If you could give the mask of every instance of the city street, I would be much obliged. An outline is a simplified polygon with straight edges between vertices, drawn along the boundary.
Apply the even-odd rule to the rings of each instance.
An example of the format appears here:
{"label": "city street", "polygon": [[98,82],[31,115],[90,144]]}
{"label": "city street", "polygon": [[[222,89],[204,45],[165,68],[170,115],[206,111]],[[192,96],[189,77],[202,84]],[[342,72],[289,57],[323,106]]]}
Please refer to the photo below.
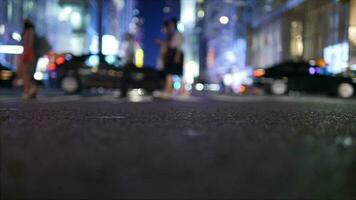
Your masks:
{"label": "city street", "polygon": [[0,200],[25,199],[259,199],[285,199],[356,200],[356,0],[0,0]]}
{"label": "city street", "polygon": [[25,198],[32,199],[120,199],[173,199],[177,198],[248,199],[300,198],[311,199],[353,199],[356,195],[356,99],[343,100],[321,96],[221,96],[210,94],[198,94],[188,98],[178,98],[171,101],[155,100],[151,98],[144,98],[135,103],[128,101],[115,99],[112,94],[64,96],[55,91],[41,92],[38,100],[24,103],[16,92],[3,91],[0,98],[1,186],[1,199]]}

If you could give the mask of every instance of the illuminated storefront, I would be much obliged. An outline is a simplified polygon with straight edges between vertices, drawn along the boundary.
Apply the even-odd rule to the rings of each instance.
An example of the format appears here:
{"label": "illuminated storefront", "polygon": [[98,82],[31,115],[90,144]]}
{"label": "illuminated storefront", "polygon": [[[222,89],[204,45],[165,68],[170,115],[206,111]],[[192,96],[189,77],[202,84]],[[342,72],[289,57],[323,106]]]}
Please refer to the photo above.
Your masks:
{"label": "illuminated storefront", "polygon": [[[22,30],[22,19],[29,18],[36,24],[36,31],[38,35],[45,36],[48,40],[55,52],[60,53],[68,52],[76,54],[88,53],[95,37],[97,38],[97,9],[96,0],[1,0],[0,9],[0,45],[18,45],[20,40],[18,37]],[[132,23],[134,14],[135,0],[109,0],[104,2],[104,18],[103,29],[106,43],[110,43],[110,45],[106,45],[108,51],[118,53],[118,48],[120,42],[123,38],[123,34],[133,29]],[[12,55],[0,53],[0,62],[5,62],[10,63],[16,66],[16,58]],[[115,43],[117,47],[111,47]]]}
{"label": "illuminated storefront", "polygon": [[[136,34],[136,21],[139,20],[135,17],[136,7],[136,0],[110,0],[108,1],[103,1],[103,11],[102,26],[103,36],[102,40],[103,44],[102,48],[102,52],[107,55],[116,55],[120,54],[120,46],[125,38],[125,34],[129,33]],[[87,49],[92,53],[98,53],[98,32],[97,34],[98,26],[97,19],[98,10],[96,0],[91,0],[89,9],[90,17],[89,23],[87,27],[86,34],[87,39],[86,44]]]}
{"label": "illuminated storefront", "polygon": [[246,31],[247,33],[244,11],[238,1],[229,1],[211,0],[207,1],[199,0],[197,3],[196,18],[197,16],[197,27],[196,31],[199,38],[199,62],[201,67],[200,72],[200,81],[207,82],[213,84],[219,84],[224,82],[225,86],[229,86],[234,92],[240,92],[241,85],[247,81],[247,75],[246,56],[247,48]]}
{"label": "illuminated storefront", "polygon": [[[353,0],[342,3],[335,1],[318,1],[288,0],[286,4],[281,5],[273,10],[265,16],[256,18],[251,33],[251,39],[249,43],[251,47],[249,57],[249,64],[256,67],[266,67],[287,60],[310,60],[324,58],[329,65],[327,70],[332,73],[338,73],[346,70],[352,63],[353,58],[352,53],[352,40],[350,40],[348,32],[352,32],[352,26],[349,21],[351,9],[356,6]],[[288,2],[295,2],[294,6],[288,6]]]}

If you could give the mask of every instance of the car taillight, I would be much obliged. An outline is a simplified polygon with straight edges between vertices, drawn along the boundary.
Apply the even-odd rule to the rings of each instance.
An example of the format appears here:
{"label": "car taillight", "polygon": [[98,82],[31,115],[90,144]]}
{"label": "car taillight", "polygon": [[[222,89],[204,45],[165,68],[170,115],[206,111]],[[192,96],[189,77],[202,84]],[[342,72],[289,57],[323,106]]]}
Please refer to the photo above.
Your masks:
{"label": "car taillight", "polygon": [[243,85],[241,85],[240,88],[240,93],[245,93],[247,91],[247,87]]}
{"label": "car taillight", "polygon": [[61,56],[56,59],[56,63],[57,65],[61,65],[64,64],[65,60],[65,58]]}
{"label": "car taillight", "polygon": [[328,65],[324,59],[317,59],[316,64],[318,67],[323,68],[327,67],[327,65]]}
{"label": "car taillight", "polygon": [[259,78],[264,76],[265,74],[265,70],[263,69],[258,69],[254,71],[254,77]]}

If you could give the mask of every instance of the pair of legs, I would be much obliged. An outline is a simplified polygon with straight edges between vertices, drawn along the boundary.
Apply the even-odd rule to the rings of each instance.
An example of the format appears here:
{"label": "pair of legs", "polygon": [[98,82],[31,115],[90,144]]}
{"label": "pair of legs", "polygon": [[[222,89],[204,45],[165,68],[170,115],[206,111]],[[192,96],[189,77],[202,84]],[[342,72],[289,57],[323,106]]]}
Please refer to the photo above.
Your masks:
{"label": "pair of legs", "polygon": [[131,83],[131,79],[132,71],[134,70],[135,66],[134,64],[127,64],[124,69],[123,72],[123,76],[121,82],[121,93],[120,97],[123,98],[127,97],[127,95],[130,83]]}
{"label": "pair of legs", "polygon": [[[183,63],[184,57],[182,52],[180,52],[180,50],[173,48],[174,49],[169,49],[166,54],[165,61],[164,63],[166,68],[165,70],[166,72],[166,77],[165,84],[164,93],[171,95],[173,92],[173,84],[174,80],[173,79],[174,75],[182,76],[183,72]],[[177,59],[177,56],[179,56],[179,59]]]}
{"label": "pair of legs", "polygon": [[36,97],[37,89],[35,85],[36,84],[33,84],[30,72],[31,63],[23,62],[19,65],[19,67],[17,71],[19,77],[23,82],[23,90],[24,98],[28,99],[30,98],[34,98]]}
{"label": "pair of legs", "polygon": [[166,77],[165,85],[164,89],[164,93],[168,94],[172,94],[173,90],[173,76],[172,74],[168,74]]}

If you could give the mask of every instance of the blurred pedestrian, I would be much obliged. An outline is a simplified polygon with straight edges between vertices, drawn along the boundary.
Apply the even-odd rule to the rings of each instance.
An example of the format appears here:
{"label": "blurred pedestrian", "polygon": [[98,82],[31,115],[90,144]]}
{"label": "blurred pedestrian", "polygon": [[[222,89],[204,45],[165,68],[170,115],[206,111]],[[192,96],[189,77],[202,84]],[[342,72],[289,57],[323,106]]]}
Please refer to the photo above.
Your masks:
{"label": "blurred pedestrian", "polygon": [[[162,92],[161,97],[166,98],[171,98],[173,91],[173,76],[177,76],[182,77],[183,73],[183,69],[184,55],[182,50],[183,40],[184,40],[183,35],[179,32],[177,27],[178,23],[178,20],[174,18],[174,19],[170,20],[168,24],[168,26],[167,49],[164,55],[163,64],[164,62],[164,69],[166,76],[165,85],[163,93]],[[182,83],[181,86],[183,86],[184,87]]]}
{"label": "blurred pedestrian", "polygon": [[36,58],[34,46],[35,46],[35,27],[33,23],[28,19],[23,20],[22,44],[23,48],[23,53],[20,57],[19,65],[17,70],[18,76],[22,81],[23,85],[23,99],[31,99],[36,98],[37,92],[37,88],[35,84],[33,84],[31,76],[32,76],[31,72],[32,66],[33,68],[36,64]]}
{"label": "blurred pedestrian", "polygon": [[122,49],[124,56],[123,54],[123,58],[124,60],[126,65],[133,64],[134,64],[135,60],[136,43],[135,40],[134,35],[130,33],[126,33],[124,42],[123,43]]}
{"label": "blurred pedestrian", "polygon": [[[163,35],[163,39],[156,39],[156,42],[159,47],[159,53],[157,57],[156,68],[158,70],[161,81],[161,85],[165,84],[166,77],[165,68],[165,56],[167,52],[168,48],[168,44],[172,37],[172,35],[169,30],[169,23],[171,23],[167,20],[162,24],[161,31]],[[154,93],[154,96],[159,97],[163,96],[163,91],[158,91]]]}
{"label": "blurred pedestrian", "polygon": [[123,48],[124,58],[125,64],[123,72],[123,76],[121,80],[121,91],[120,98],[126,98],[131,80],[131,75],[136,66],[135,65],[135,58],[136,44],[134,36],[130,33],[127,33],[125,37],[125,42],[124,40]]}
{"label": "blurred pedestrian", "polygon": [[159,53],[157,61],[157,65],[156,67],[159,71],[163,71],[164,69],[164,62],[165,56],[167,52],[168,48],[168,44],[170,40],[172,35],[169,31],[169,21],[165,21],[162,26],[162,30],[161,30],[164,36],[163,40],[159,39],[156,39],[156,42],[159,46]]}

